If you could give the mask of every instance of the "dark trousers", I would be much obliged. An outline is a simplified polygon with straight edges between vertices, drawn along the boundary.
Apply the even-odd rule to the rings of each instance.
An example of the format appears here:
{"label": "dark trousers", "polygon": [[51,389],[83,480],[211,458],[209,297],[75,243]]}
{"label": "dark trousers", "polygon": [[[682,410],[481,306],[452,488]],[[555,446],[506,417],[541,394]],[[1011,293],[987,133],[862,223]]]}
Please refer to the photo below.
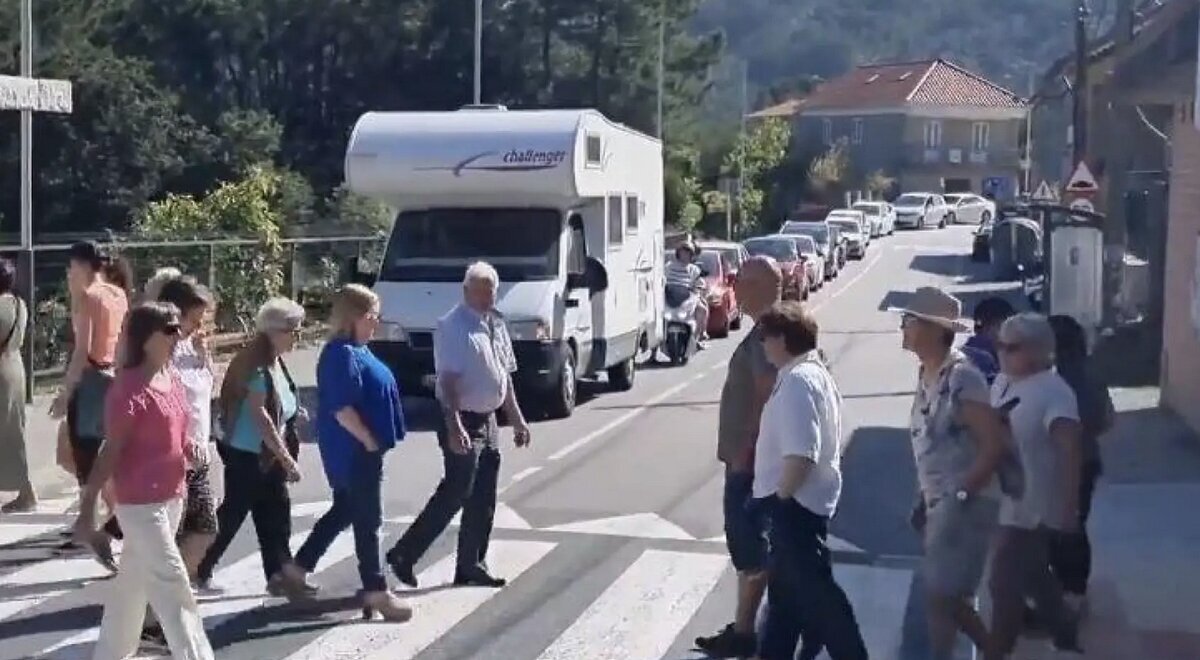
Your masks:
{"label": "dark trousers", "polygon": [[769,573],[768,584],[769,604],[766,625],[761,639],[759,656],[766,660],[793,660],[800,637],[805,637],[803,653],[812,659],[823,646],[832,660],[865,660],[869,657],[849,600],[834,578],[831,553],[827,545],[828,519],[811,512],[793,500],[778,501],[772,496],[768,508]]}
{"label": "dark trousers", "polygon": [[1031,597],[1034,601],[1038,615],[1044,619],[1057,644],[1074,647],[1076,640],[1076,622],[1065,606],[1061,587],[1050,571],[1049,554],[1050,540],[1057,533],[1046,528],[1026,529],[1002,526],[996,536],[989,580],[989,589],[992,600],[992,634],[999,650],[1011,654],[1024,624],[1026,598]]}
{"label": "dark trousers", "polygon": [[337,536],[348,528],[353,528],[355,548],[363,590],[370,592],[386,590],[387,586],[382,570],[380,556],[379,531],[382,521],[381,489],[383,452],[370,453],[356,448],[350,483],[334,490],[332,507],[317,522],[296,555],[296,564],[311,573]]}
{"label": "dark trousers", "polygon": [[1077,595],[1086,595],[1091,569],[1091,547],[1086,527],[1097,481],[1101,472],[1101,465],[1095,461],[1084,465],[1081,477],[1079,501],[1080,513],[1078,532],[1057,534],[1051,539],[1050,554],[1051,569],[1066,593]]}
{"label": "dark trousers", "polygon": [[462,456],[449,450],[446,429],[440,428],[438,434],[444,461],[444,477],[421,512],[392,549],[390,554],[397,555],[407,562],[414,563],[419,560],[459,511],[463,513],[457,548],[457,570],[460,575],[480,570],[487,571],[486,558],[496,508],[498,477],[501,460],[498,443],[499,429],[494,413],[482,414],[462,412],[460,416],[464,427],[472,442],[472,449]]}
{"label": "dark trousers", "polygon": [[218,444],[218,449],[224,463],[225,496],[217,511],[218,531],[216,538],[198,567],[198,576],[202,579],[210,578],[216,565],[234,538],[248,514],[252,517],[259,545],[265,575],[269,580],[291,557],[289,538],[291,533],[290,498],[283,469],[276,464],[264,470],[258,453],[253,453]]}

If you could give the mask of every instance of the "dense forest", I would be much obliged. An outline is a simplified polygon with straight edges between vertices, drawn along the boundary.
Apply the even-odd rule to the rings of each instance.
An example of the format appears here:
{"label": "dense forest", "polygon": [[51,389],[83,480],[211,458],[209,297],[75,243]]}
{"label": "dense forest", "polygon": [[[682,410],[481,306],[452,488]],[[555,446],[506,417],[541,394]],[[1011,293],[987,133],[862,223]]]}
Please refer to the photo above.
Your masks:
{"label": "dense forest", "polygon": [[[70,79],[75,83],[75,113],[67,117],[40,116],[35,120],[36,226],[39,232],[130,228],[149,203],[172,193],[203,195],[257,167],[268,166],[279,176],[277,198],[289,220],[338,219],[345,215],[345,197],[338,189],[345,138],[358,114],[370,109],[452,109],[470,101],[473,9],[471,0],[102,0],[38,0],[36,8],[35,74]],[[1064,0],[638,0],[486,0],[485,17],[484,99],[512,107],[591,106],[645,131],[654,131],[658,22],[667,24],[666,128],[672,220],[710,189],[735,148],[743,69],[749,73],[746,98],[751,106],[788,94],[864,61],[944,55],[979,69],[1016,89],[1069,47],[1072,3]],[[0,1],[0,71],[15,74],[19,58],[17,0]],[[14,112],[0,117],[0,178],[17,181],[18,121]],[[16,228],[18,190],[9,184],[0,188],[1,231],[10,235]],[[1097,17],[1104,16],[1106,0],[1097,0]]]}

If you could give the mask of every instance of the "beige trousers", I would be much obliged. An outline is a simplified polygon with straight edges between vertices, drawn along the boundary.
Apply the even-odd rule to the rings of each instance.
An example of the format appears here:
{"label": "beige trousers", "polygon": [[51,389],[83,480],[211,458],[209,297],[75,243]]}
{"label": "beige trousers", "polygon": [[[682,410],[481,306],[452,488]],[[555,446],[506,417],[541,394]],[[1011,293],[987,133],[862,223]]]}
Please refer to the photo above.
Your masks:
{"label": "beige trousers", "polygon": [[93,660],[122,660],[136,652],[148,603],[162,627],[173,657],[179,660],[213,660],[214,655],[204,629],[198,606],[191,589],[184,563],[175,542],[175,535],[182,512],[182,499],[175,499],[167,502],[143,505],[117,504],[116,513],[124,535],[118,573],[110,585]]}

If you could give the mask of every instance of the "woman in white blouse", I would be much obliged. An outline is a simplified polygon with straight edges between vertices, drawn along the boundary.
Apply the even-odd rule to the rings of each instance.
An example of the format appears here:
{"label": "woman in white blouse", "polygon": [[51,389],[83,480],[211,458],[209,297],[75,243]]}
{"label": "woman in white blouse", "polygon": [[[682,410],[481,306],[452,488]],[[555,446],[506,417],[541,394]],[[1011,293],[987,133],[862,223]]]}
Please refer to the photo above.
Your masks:
{"label": "woman in white blouse", "polygon": [[818,323],[800,302],[779,303],[758,320],[766,355],[779,371],[772,395],[762,413],[755,457],[753,494],[767,518],[770,544],[769,583],[770,605],[758,655],[764,660],[793,660],[798,642],[803,637],[802,659],[813,659],[824,649],[832,660],[865,660],[868,655],[849,600],[833,578],[831,554],[826,542],[829,521],[835,512],[841,488],[842,397],[817,348]]}

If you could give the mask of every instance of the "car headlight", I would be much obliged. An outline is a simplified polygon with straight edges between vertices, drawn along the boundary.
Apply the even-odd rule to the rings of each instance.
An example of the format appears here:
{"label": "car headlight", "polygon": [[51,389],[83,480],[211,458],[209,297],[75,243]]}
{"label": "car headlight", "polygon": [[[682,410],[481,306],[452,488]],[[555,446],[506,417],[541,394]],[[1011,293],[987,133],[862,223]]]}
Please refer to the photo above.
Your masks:
{"label": "car headlight", "polygon": [[534,320],[512,321],[508,322],[508,328],[511,338],[516,341],[542,341],[550,338],[550,331],[549,324],[539,318]]}
{"label": "car headlight", "polygon": [[376,338],[386,341],[405,342],[409,339],[407,333],[402,325],[395,322],[381,321],[377,329],[376,334]]}

